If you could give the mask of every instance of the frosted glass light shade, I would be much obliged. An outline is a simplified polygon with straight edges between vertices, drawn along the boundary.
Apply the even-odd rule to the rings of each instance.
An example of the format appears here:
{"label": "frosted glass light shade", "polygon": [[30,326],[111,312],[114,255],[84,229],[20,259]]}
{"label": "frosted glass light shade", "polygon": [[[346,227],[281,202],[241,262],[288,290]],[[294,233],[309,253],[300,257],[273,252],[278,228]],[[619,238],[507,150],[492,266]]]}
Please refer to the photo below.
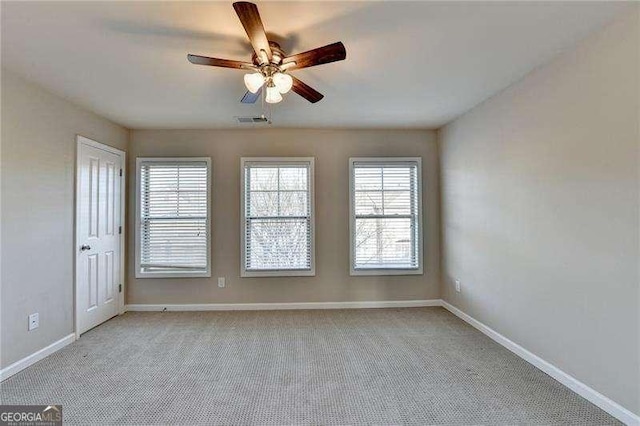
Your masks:
{"label": "frosted glass light shade", "polygon": [[252,93],[257,93],[264,83],[265,80],[263,75],[260,73],[251,73],[249,74],[245,74],[244,79],[244,83],[248,90]]}
{"label": "frosted glass light shade", "polygon": [[275,104],[273,103],[278,103],[283,100],[282,96],[278,90],[277,87],[273,86],[274,87],[267,87],[265,101],[268,103]]}
{"label": "frosted glass light shade", "polygon": [[275,73],[272,78],[273,82],[280,93],[284,94],[290,91],[292,87],[293,81],[292,77],[290,75],[282,73]]}

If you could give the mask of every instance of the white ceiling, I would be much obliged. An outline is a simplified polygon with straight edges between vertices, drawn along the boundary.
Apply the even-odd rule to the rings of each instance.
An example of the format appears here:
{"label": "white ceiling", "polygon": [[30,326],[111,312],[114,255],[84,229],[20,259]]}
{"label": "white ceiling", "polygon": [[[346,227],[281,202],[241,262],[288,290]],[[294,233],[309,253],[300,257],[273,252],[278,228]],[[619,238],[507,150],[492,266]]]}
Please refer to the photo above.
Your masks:
{"label": "white ceiling", "polygon": [[[346,61],[295,71],[295,75],[325,95],[325,99],[314,105],[292,93],[273,109],[275,127],[392,127],[435,128],[451,120],[605,24],[627,6],[620,2],[547,2],[543,3],[493,2],[392,2],[260,2],[259,8],[265,26],[290,54],[342,40],[348,52]],[[230,2],[2,2],[2,65],[103,116],[131,128],[239,128],[233,117],[260,114],[260,105],[243,105],[238,101],[244,93],[241,71],[191,65],[185,57],[189,53],[232,59],[250,60],[250,46]]]}

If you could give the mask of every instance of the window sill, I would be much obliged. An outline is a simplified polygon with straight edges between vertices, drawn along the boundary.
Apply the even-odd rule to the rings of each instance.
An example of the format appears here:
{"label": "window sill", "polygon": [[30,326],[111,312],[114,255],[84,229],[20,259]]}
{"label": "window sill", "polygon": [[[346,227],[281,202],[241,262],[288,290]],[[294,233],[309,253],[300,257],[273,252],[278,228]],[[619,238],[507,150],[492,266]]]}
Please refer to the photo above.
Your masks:
{"label": "window sill", "polygon": [[356,269],[358,270],[350,269],[350,276],[390,276],[413,275],[423,275],[423,271],[422,267],[417,269]]}
{"label": "window sill", "polygon": [[204,272],[178,272],[174,273],[166,272],[144,272],[138,271],[135,275],[135,279],[160,278],[210,278],[212,275],[210,271]]}
{"label": "window sill", "polygon": [[296,277],[315,276],[315,268],[310,270],[280,270],[258,271],[251,271],[241,270],[241,278],[264,277]]}

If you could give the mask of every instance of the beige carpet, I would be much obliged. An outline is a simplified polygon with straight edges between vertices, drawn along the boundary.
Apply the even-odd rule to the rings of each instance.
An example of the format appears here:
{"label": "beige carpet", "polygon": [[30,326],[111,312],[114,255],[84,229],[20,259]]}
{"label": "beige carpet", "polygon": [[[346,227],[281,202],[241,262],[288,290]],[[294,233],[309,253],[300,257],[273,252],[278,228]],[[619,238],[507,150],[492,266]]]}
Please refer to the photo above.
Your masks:
{"label": "beige carpet", "polygon": [[600,425],[617,423],[613,418],[441,308],[410,308],[402,309],[172,313],[127,313],[87,333],[78,341],[0,384],[2,404],[62,404],[65,422],[79,424],[214,424],[237,425],[327,424],[559,424]]}

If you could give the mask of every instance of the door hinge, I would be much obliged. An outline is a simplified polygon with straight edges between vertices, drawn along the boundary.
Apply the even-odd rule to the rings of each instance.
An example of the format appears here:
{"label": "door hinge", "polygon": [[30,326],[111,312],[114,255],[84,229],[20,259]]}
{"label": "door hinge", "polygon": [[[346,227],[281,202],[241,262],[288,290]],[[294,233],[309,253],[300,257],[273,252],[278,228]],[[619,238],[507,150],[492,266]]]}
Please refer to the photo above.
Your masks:
{"label": "door hinge", "polygon": [[119,234],[122,234],[122,226],[119,226]]}
{"label": "door hinge", "polygon": [[123,292],[122,291],[122,284],[119,284],[118,289],[119,289],[119,293]]}
{"label": "door hinge", "polygon": [[119,175],[121,178],[123,174],[123,170],[121,168],[119,171]]}

